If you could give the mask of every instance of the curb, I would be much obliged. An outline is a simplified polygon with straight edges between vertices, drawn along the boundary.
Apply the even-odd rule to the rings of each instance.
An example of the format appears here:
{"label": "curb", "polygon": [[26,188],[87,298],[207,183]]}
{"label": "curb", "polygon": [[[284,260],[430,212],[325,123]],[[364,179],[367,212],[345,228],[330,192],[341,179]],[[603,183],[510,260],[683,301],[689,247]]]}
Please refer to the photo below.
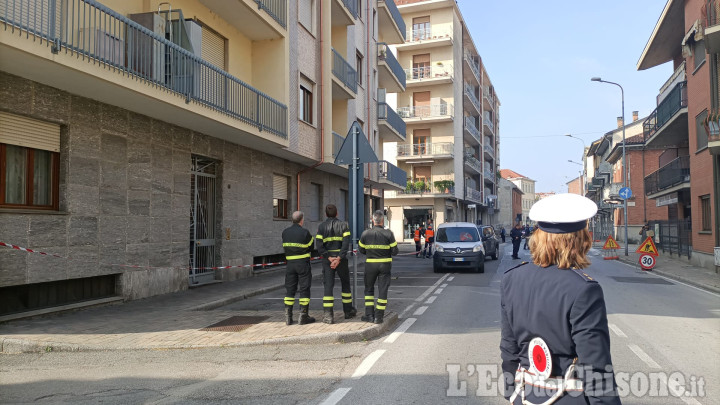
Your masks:
{"label": "curb", "polygon": [[258,341],[219,345],[175,345],[162,347],[158,346],[119,348],[96,346],[87,346],[55,342],[39,342],[28,340],[12,338],[0,338],[0,353],[7,354],[53,352],[88,352],[111,351],[160,350],[214,348],[247,347],[270,345],[315,344],[328,344],[357,342],[376,338],[395,326],[399,320],[398,314],[394,312],[389,312],[383,324],[372,326],[358,331],[336,332],[329,332],[309,335],[263,339]]}
{"label": "curb", "polygon": [[[654,273],[667,278],[684,283],[703,290],[714,293],[720,294],[720,288],[703,284],[689,278],[684,277],[671,273],[665,272],[661,270],[654,269],[649,271],[639,270],[640,271],[647,272],[651,274]],[[637,262],[621,258],[620,257],[619,261],[625,264],[631,265],[637,268]]]}

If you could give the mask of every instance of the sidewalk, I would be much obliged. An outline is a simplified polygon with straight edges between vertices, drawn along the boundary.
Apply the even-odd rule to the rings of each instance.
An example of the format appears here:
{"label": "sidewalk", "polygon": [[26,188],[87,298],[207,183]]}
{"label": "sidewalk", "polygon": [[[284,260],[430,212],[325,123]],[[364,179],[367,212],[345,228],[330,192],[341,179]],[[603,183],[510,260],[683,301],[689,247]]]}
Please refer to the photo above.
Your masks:
{"label": "sidewalk", "polygon": [[[360,321],[360,309],[357,317],[345,321],[338,296],[335,307],[335,324],[331,325],[322,323],[321,297],[314,297],[309,313],[317,319],[316,324],[285,326],[283,310],[230,311],[221,309],[225,305],[284,287],[284,267],[278,269],[255,277],[200,287],[181,292],[109,306],[89,309],[40,318],[13,321],[0,325],[0,352],[7,353],[49,351],[88,351],[250,346],[269,344],[310,344],[361,341],[379,336],[396,323],[399,316],[394,312],[387,313],[383,324],[377,325]],[[229,320],[241,331],[203,331],[202,329],[237,316],[248,318]],[[313,263],[314,285],[321,282],[322,269],[320,263]],[[294,315],[296,323],[299,311],[296,306]]]}
{"label": "sidewalk", "polygon": [[[662,276],[682,282],[711,292],[720,293],[720,275],[711,270],[700,267],[694,266],[683,260],[675,255],[663,254],[662,250],[656,260],[656,264],[652,272]],[[635,266],[638,270],[642,270],[639,264],[639,260],[640,254],[635,253],[639,245],[628,245],[629,256],[625,256],[623,245],[617,252],[620,261]],[[594,246],[602,256],[602,243],[595,243]]]}

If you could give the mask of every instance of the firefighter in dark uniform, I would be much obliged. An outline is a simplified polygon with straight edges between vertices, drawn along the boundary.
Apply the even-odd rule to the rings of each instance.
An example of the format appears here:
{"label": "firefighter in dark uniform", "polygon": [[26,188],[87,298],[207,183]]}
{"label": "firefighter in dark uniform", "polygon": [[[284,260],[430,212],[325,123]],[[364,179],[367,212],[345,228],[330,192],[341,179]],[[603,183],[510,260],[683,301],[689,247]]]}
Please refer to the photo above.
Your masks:
{"label": "firefighter in dark uniform", "polygon": [[300,316],[297,322],[301,325],[315,322],[315,318],[309,316],[308,312],[310,300],[310,291],[312,278],[310,260],[313,241],[312,235],[307,229],[303,228],[304,220],[304,215],[302,211],[297,211],[292,214],[293,225],[283,231],[282,236],[283,247],[287,261],[285,281],[286,295],[284,299],[285,307],[286,324],[290,326],[293,322],[293,308],[295,300],[295,294],[299,291]]}
{"label": "firefighter in dark uniform", "polygon": [[501,283],[501,354],[505,383],[505,397],[513,404],[620,404],[611,359],[607,316],[602,287],[585,269],[590,263],[586,256],[593,243],[587,229],[587,220],[597,213],[597,204],[582,196],[573,194],[560,194],[538,201],[531,209],[529,216],[540,225],[530,241],[532,263],[525,262],[506,271]]}
{"label": "firefighter in dark uniform", "polygon": [[518,255],[521,242],[522,242],[523,233],[523,229],[520,223],[521,222],[517,222],[514,228],[511,230],[510,235],[511,241],[513,245],[512,254],[512,259],[519,259]]}
{"label": "firefighter in dark uniform", "polygon": [[350,246],[350,233],[348,223],[337,219],[337,209],[335,205],[329,203],[324,210],[328,219],[319,225],[316,240],[316,248],[322,257],[324,290],[323,303],[324,312],[323,323],[334,324],[334,316],[333,312],[334,300],[333,292],[336,272],[341,282],[341,294],[345,319],[350,319],[358,313],[352,305],[352,297],[347,256]]}
{"label": "firefighter in dark uniform", "polygon": [[420,258],[422,246],[421,242],[421,238],[425,238],[425,230],[423,226],[424,225],[418,225],[415,231],[414,230],[413,238],[415,243],[416,251],[416,258]]}
{"label": "firefighter in dark uniform", "polygon": [[428,223],[427,227],[425,231],[425,245],[424,250],[426,258],[432,258],[432,248],[434,241],[434,230],[433,223],[432,219],[428,219]]}
{"label": "firefighter in dark uniform", "polygon": [[[392,232],[383,228],[384,220],[383,211],[378,210],[373,213],[373,228],[364,231],[359,242],[359,251],[366,256],[364,280],[365,288],[365,315],[360,318],[364,321],[379,324],[383,323],[384,315],[386,309],[388,290],[390,285],[391,275],[392,256],[398,253],[397,243]],[[377,304],[375,304],[374,288],[377,280],[378,286],[378,293]]]}

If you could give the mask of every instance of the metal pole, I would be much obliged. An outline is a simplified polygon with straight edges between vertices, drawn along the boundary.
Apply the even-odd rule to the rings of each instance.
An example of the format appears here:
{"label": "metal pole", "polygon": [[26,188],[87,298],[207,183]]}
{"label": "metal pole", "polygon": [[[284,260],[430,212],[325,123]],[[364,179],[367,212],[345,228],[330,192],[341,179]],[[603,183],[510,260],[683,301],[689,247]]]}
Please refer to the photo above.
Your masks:
{"label": "metal pole", "polygon": [[[354,229],[352,229],[352,237],[351,250],[355,251],[358,240],[357,232],[359,231],[359,216],[357,208],[357,201],[358,197],[357,193],[358,171],[358,159],[359,161],[357,146],[358,138],[357,140],[358,131],[357,126],[353,126],[352,140],[353,150],[353,160],[352,164],[353,174],[353,190],[352,194],[353,206],[353,219]],[[357,290],[358,286],[357,273],[358,272],[357,253],[353,253],[353,285],[354,283],[353,292],[353,300],[357,301],[358,297]],[[359,304],[355,301],[356,309]]]}
{"label": "metal pole", "polygon": [[[624,118],[624,90],[621,85],[617,84],[617,86],[621,88],[622,108],[622,120],[623,126],[622,130],[623,136],[623,143],[622,147],[623,157],[623,177],[624,187],[628,186],[627,178],[628,172],[626,153],[625,123]],[[628,243],[629,245],[628,236],[628,228],[627,197],[624,200],[624,223],[625,245],[625,256],[628,256]]]}

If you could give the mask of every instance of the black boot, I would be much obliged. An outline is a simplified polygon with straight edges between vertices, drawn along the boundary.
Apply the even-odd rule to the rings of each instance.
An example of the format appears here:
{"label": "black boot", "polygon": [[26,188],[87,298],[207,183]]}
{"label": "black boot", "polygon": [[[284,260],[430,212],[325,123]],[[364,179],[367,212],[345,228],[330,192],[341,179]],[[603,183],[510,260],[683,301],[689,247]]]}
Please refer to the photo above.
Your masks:
{"label": "black boot", "polygon": [[374,324],[382,324],[384,319],[384,310],[377,310],[375,314]]}
{"label": "black boot", "polygon": [[345,319],[349,319],[354,318],[357,314],[357,309],[353,307],[351,303],[344,303],[343,306],[344,313],[344,317]]}
{"label": "black boot", "polygon": [[373,323],[375,320],[375,310],[374,306],[366,306],[365,309],[365,313],[366,314],[361,317],[361,321]]}
{"label": "black boot", "polygon": [[309,306],[307,305],[303,305],[301,306],[300,307],[300,313],[301,313],[298,321],[299,325],[303,325],[313,323],[317,320],[316,319],[308,315]]}
{"label": "black boot", "polygon": [[293,323],[293,306],[291,305],[285,305],[285,313],[286,325],[292,325]]}
{"label": "black boot", "polygon": [[324,308],[324,311],[323,322],[327,324],[334,324],[334,319],[333,308]]}

